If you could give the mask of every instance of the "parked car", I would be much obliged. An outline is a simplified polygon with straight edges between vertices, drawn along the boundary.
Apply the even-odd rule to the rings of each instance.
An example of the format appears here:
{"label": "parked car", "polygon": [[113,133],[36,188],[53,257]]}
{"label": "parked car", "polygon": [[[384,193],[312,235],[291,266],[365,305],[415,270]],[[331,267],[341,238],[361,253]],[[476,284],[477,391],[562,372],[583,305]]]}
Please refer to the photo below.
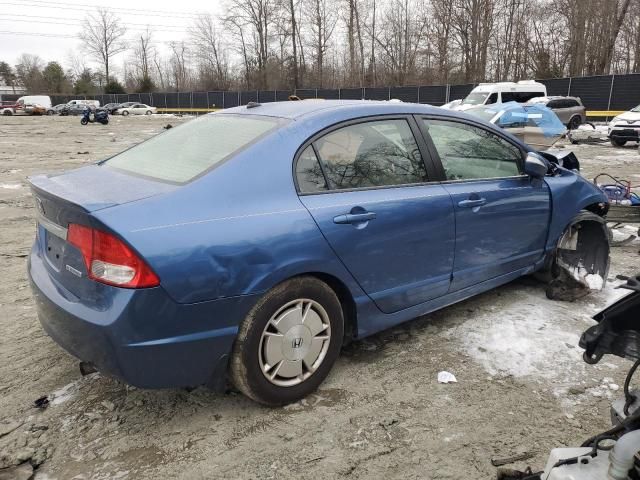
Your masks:
{"label": "parked car", "polygon": [[629,111],[615,117],[611,121],[608,126],[608,133],[611,143],[615,146],[620,147],[624,146],[627,142],[640,142],[640,105],[639,105]]}
{"label": "parked car", "polygon": [[100,103],[98,100],[88,99],[73,99],[66,103],[70,107],[76,107],[87,106],[91,108],[93,110],[100,107]]}
{"label": "parked car", "polygon": [[118,104],[118,105],[113,112],[113,114],[118,114],[120,113],[120,109],[122,109],[130,107],[138,103],[139,102],[125,102]]}
{"label": "parked car", "polygon": [[465,112],[498,126],[504,129],[538,151],[545,151],[551,147],[567,132],[564,125],[553,111],[542,104],[521,104],[514,102],[499,104],[476,107]]}
{"label": "parked car", "polygon": [[157,108],[155,107],[140,103],[135,103],[132,105],[124,107],[119,107],[116,112],[122,115],[126,116],[130,114],[137,115],[149,115],[157,113]]}
{"label": "parked car", "polygon": [[395,102],[327,101],[276,102],[227,109],[184,123],[106,160],[68,172],[30,177],[38,221],[37,236],[29,257],[28,270],[40,320],[49,336],[89,366],[143,388],[207,385],[222,390],[228,377],[246,395],[266,405],[282,405],[299,399],[314,390],[328,374],[346,340],[359,339],[550,266],[559,251],[569,251],[579,275],[600,275],[606,279],[609,247],[605,224],[606,196],[590,182],[575,173],[548,163],[528,146],[501,129],[470,116],[425,105]]}
{"label": "parked car", "polygon": [[[20,106],[23,111],[28,114],[46,114],[52,107],[51,100],[49,96],[37,95],[29,95],[18,98],[17,102]],[[42,113],[42,108],[44,108],[44,113]]]}
{"label": "parked car", "polygon": [[0,101],[0,114],[8,116],[14,115],[20,111],[20,105],[15,101]]}
{"label": "parked car", "polygon": [[533,98],[547,96],[546,85],[534,81],[526,80],[515,82],[481,83],[471,91],[469,95],[463,99],[461,103],[450,108],[452,109],[462,111],[481,105],[489,105],[499,103],[517,102],[522,103],[526,102]]}
{"label": "parked car", "polygon": [[66,104],[59,110],[59,115],[63,116],[72,115],[83,115],[85,110],[88,108],[91,109],[91,105],[79,104]]}
{"label": "parked car", "polygon": [[67,106],[67,104],[58,104],[52,107],[52,109],[55,114],[62,114],[62,112]]}
{"label": "parked car", "polygon": [[103,106],[103,109],[107,110],[109,113],[110,114],[114,114],[115,111],[119,108],[121,104],[117,103],[108,103]]}
{"label": "parked car", "polygon": [[530,100],[526,103],[544,105],[553,111],[558,117],[570,130],[574,130],[587,121],[586,110],[579,97],[548,96],[546,97],[537,97]]}

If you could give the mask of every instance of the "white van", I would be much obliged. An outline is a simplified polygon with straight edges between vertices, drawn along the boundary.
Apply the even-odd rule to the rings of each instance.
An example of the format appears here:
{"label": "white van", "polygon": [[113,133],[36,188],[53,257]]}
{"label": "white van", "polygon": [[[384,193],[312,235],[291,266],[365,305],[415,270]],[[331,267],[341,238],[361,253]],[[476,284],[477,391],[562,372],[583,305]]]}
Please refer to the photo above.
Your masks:
{"label": "white van", "polygon": [[100,102],[97,100],[95,100],[73,99],[75,100],[71,100],[66,104],[70,107],[73,106],[84,105],[82,106],[87,106],[93,109],[101,107],[100,106]]}
{"label": "white van", "polygon": [[38,106],[46,109],[46,113],[50,112],[52,105],[51,100],[49,96],[37,95],[31,95],[18,98],[17,102],[22,110],[26,113],[33,113],[34,106]]}
{"label": "white van", "polygon": [[482,83],[471,91],[471,93],[458,105],[451,108],[457,110],[463,111],[476,106],[500,103],[504,103],[514,101],[520,103],[524,103],[533,98],[548,96],[545,84],[530,80],[524,80],[526,81],[512,82]]}

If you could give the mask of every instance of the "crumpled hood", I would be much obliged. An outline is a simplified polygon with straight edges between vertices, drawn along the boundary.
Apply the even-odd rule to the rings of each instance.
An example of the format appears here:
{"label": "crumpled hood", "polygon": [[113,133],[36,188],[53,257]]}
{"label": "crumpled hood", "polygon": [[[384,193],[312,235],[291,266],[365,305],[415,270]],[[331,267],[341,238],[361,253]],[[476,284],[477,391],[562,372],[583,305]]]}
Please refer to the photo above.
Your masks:
{"label": "crumpled hood", "polygon": [[29,178],[29,181],[36,190],[40,190],[79,206],[89,212],[127,203],[174,190],[177,186],[147,179],[120,172],[112,168],[96,165],[91,165],[59,174],[47,175],[37,175]]}

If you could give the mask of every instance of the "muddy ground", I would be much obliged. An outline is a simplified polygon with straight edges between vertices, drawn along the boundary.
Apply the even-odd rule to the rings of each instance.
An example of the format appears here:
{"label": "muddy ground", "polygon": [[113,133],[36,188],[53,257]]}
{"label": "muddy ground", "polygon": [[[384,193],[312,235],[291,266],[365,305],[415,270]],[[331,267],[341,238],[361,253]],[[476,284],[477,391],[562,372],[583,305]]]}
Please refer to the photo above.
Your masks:
{"label": "muddy ground", "polygon": [[[35,479],[243,478],[429,478],[434,479],[495,478],[496,470],[490,460],[524,453],[531,457],[514,465],[542,467],[551,448],[576,444],[609,426],[609,400],[618,396],[630,363],[611,357],[592,367],[581,362],[579,334],[592,324],[591,315],[625,292],[613,289],[614,280],[605,290],[574,303],[549,302],[540,285],[526,278],[346,347],[332,373],[317,393],[297,404],[279,409],[263,408],[237,394],[214,394],[204,389],[151,391],[136,389],[97,374],[81,378],[77,362],[44,334],[38,323],[26,276],[26,257],[34,235],[34,210],[25,178],[31,174],[64,170],[93,162],[159,132],[168,123],[179,125],[185,118],[158,116],[138,118],[113,118],[109,126],[80,126],[78,118],[0,117],[0,259],[2,263],[0,287],[0,468],[22,463],[26,479],[31,465],[38,465]],[[574,147],[588,178],[603,170],[640,183],[640,156],[635,148],[615,149],[607,145]],[[612,251],[611,276],[640,272],[638,241]],[[454,373],[458,384],[437,384],[436,376],[441,369]],[[47,395],[51,404],[43,410],[34,407],[34,400]],[[20,476],[5,469],[0,475]]]}

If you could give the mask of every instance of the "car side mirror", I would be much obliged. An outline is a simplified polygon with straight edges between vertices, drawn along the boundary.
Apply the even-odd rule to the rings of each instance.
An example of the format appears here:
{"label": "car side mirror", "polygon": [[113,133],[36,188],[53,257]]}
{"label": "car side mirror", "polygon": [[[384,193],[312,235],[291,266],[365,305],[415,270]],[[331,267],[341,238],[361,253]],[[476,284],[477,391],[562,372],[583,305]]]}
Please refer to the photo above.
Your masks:
{"label": "car side mirror", "polygon": [[546,160],[538,155],[534,153],[529,152],[525,158],[524,169],[525,174],[529,175],[533,178],[543,178],[548,171],[548,165]]}

